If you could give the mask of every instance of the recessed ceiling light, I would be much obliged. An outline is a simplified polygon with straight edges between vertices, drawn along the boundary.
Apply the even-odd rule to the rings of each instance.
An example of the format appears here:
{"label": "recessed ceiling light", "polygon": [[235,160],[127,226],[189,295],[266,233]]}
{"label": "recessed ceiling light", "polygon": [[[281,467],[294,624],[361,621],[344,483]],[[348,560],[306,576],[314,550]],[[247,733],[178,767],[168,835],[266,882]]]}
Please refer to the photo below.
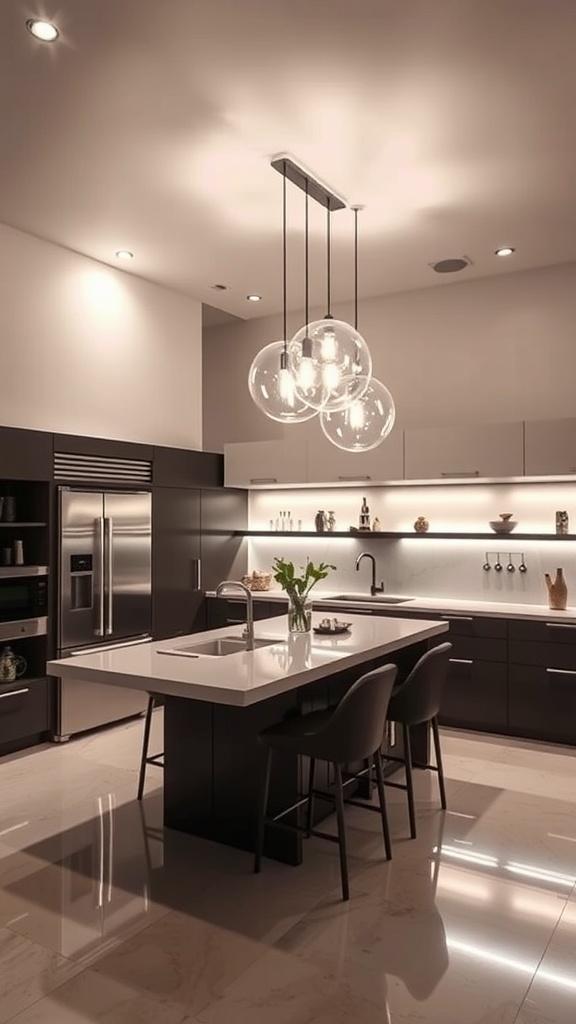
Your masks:
{"label": "recessed ceiling light", "polygon": [[455,273],[460,271],[473,264],[472,261],[468,256],[462,256],[460,257],[456,257],[444,259],[428,264],[437,273],[442,274]]}
{"label": "recessed ceiling light", "polygon": [[116,257],[121,260],[127,261],[132,259],[134,254],[128,250],[120,250],[116,252]]}
{"label": "recessed ceiling light", "polygon": [[228,286],[224,284],[220,283],[216,283],[210,286],[212,290],[223,291],[228,290]]}
{"label": "recessed ceiling light", "polygon": [[512,255],[515,251],[514,247],[505,246],[495,250],[495,255],[502,257],[506,257]]}
{"label": "recessed ceiling light", "polygon": [[246,297],[248,301],[255,302],[261,301],[262,297],[262,296],[255,294],[250,294]]}
{"label": "recessed ceiling light", "polygon": [[49,42],[54,41],[59,37],[59,32],[56,26],[48,21],[37,19],[27,19],[26,26],[29,32],[39,40]]}

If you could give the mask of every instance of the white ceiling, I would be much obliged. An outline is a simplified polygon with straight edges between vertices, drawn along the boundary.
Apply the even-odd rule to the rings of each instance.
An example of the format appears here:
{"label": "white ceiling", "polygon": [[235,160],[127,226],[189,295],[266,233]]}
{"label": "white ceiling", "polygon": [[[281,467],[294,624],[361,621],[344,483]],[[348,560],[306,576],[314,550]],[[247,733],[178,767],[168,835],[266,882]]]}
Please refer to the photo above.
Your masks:
{"label": "white ceiling", "polygon": [[[0,221],[116,266],[115,250],[126,247],[136,254],[127,271],[182,291],[242,319],[281,309],[282,177],[268,165],[277,153],[288,153],[353,204],[360,204],[360,296],[429,286],[576,259],[576,0],[236,0],[4,0],[1,6]],[[353,215],[347,210],[333,213],[332,296],[336,301],[353,297]],[[303,306],[303,194],[288,185],[289,308]],[[323,303],[325,292],[325,210],[311,203],[311,304]],[[25,18],[44,16],[56,21],[62,36],[56,44],[39,43],[25,30]],[[465,253],[474,265],[454,276],[434,275],[428,263]],[[517,247],[509,261],[496,258],[492,251],[504,243]],[[264,295],[260,304],[245,301],[250,291]],[[212,291],[214,282],[229,285],[227,292]]]}

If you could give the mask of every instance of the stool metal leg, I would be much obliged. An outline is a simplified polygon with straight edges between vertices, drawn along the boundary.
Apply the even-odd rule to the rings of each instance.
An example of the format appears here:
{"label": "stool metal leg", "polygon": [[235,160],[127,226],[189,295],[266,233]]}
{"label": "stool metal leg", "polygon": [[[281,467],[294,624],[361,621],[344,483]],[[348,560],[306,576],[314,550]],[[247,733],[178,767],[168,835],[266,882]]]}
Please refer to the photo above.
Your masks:
{"label": "stool metal leg", "polygon": [[346,847],[345,823],[344,814],[344,804],[341,766],[335,763],[335,789],[336,809],[338,829],[338,838],[340,858],[342,893],[344,902],[349,899],[349,890]]}
{"label": "stool metal leg", "polygon": [[140,766],[137,795],[137,799],[142,800],[144,788],[148,752],[152,718],[152,713],[154,709],[154,698],[151,694],[148,699],[148,703],[146,713],[143,740]]}
{"label": "stool metal leg", "polygon": [[434,717],[431,721],[433,736],[435,750],[436,762],[438,770],[438,779],[442,809],[446,810],[447,806],[445,787],[443,767],[440,744],[439,730],[437,717]]}
{"label": "stool metal leg", "polygon": [[375,754],[373,759],[376,772],[376,778],[379,800],[386,857],[387,860],[391,860],[392,856],[391,842],[385,797],[384,779],[381,755],[379,749]]}
{"label": "stool metal leg", "polygon": [[272,748],[267,746],[266,755],[266,760],[262,778],[256,842],[254,866],[254,872],[259,874],[261,867],[262,857],[265,833],[265,820],[267,809],[271,774],[272,754]]}
{"label": "stool metal leg", "polygon": [[315,775],[315,766],[316,762],[314,758],[310,758],[309,767],[308,800],[306,820],[306,836],[310,836],[313,823],[313,808],[314,800],[313,791]]}
{"label": "stool metal leg", "polygon": [[403,724],[403,734],[406,780],[410,829],[410,835],[412,839],[417,837],[413,783],[412,770],[412,757],[409,725]]}

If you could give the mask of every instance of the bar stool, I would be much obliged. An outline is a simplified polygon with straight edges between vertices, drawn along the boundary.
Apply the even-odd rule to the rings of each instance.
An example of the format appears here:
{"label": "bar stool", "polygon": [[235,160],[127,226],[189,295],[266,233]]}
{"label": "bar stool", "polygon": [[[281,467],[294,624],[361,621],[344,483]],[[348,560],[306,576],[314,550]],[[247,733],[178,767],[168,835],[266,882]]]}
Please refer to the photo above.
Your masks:
{"label": "bar stool", "polygon": [[[276,724],[260,733],[259,742],[267,748],[261,790],[254,867],[256,873],[260,872],[266,826],[274,826],[323,838],[339,844],[340,864],[343,900],[349,900],[349,890],[344,815],[344,802],[380,812],[387,860],[391,859],[391,845],[386,809],[382,763],[380,752],[388,705],[398,667],[390,664],[366,673],[357,680],[335,708],[314,712]],[[267,811],[273,753],[274,748],[310,758],[308,795],[294,805],[271,818],[267,817]],[[335,800],[337,820],[337,837],[312,828],[313,795],[321,795]],[[370,772],[373,764],[376,771],[376,780],[379,798],[379,808],[352,799],[344,800],[344,787]],[[334,795],[314,790],[315,760],[327,761],[333,765],[335,774]],[[284,816],[303,804],[307,805],[306,827],[281,822]],[[355,762],[367,762],[369,766],[342,782],[342,767]]]}
{"label": "bar stool", "polygon": [[[404,757],[397,757],[387,754],[383,755],[385,760],[402,763],[405,768],[406,784],[386,780],[384,785],[405,790],[407,794],[411,838],[416,838],[416,822],[412,770],[413,767],[435,771],[438,776],[441,806],[444,811],[447,805],[437,716],[447,675],[451,643],[446,642],[435,647],[424,654],[418,661],[404,681],[393,692],[388,706],[387,721],[402,725]],[[410,726],[429,724],[432,730],[435,752],[436,764],[413,764],[410,735]]]}
{"label": "bar stool", "polygon": [[155,708],[163,705],[164,702],[161,696],[150,694],[148,698],[147,710],[146,711],[143,740],[139,772],[137,799],[142,800],[145,782],[146,766],[150,764],[163,769],[164,767],[164,752],[153,755],[148,754],[152,719],[152,714]]}

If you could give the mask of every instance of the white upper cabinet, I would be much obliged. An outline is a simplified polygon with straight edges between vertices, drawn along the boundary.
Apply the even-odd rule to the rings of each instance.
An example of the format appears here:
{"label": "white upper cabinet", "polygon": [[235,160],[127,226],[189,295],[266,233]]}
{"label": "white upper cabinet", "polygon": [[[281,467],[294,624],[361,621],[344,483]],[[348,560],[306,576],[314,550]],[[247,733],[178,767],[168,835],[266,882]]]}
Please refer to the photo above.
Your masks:
{"label": "white upper cabinet", "polygon": [[567,419],[525,422],[525,475],[530,476],[576,474],[576,418],[565,418]]}
{"label": "white upper cabinet", "polygon": [[523,444],[523,423],[510,423],[409,429],[405,431],[405,478],[414,480],[421,479],[472,479],[478,477],[501,477],[522,476],[524,471]]}
{"label": "white upper cabinet", "polygon": [[399,429],[394,430],[376,449],[363,453],[350,453],[341,450],[329,442],[319,428],[316,438],[309,440],[308,457],[308,481],[312,483],[376,482],[403,479],[403,432]]}
{"label": "white upper cabinet", "polygon": [[224,468],[225,486],[247,488],[261,486],[272,486],[276,484],[305,483],[307,478],[307,443],[299,441],[298,445],[284,440],[272,440],[229,444],[224,446]]}

